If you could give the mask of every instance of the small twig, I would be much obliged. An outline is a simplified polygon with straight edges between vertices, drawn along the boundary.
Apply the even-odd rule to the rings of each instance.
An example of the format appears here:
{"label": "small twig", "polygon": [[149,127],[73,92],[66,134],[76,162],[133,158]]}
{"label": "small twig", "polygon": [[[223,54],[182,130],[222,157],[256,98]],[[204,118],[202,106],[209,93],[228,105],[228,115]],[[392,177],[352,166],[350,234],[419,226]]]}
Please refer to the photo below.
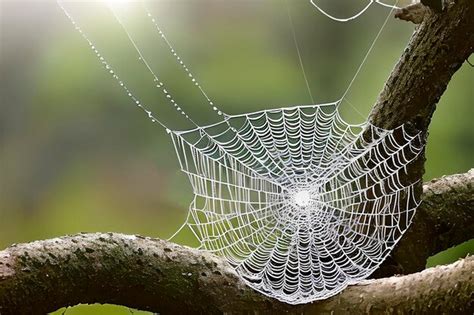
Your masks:
{"label": "small twig", "polygon": [[417,4],[412,4],[402,8],[396,10],[395,13],[395,18],[397,18],[406,21],[410,21],[414,23],[415,24],[420,24],[423,20],[429,9],[427,7],[420,3],[415,3]]}

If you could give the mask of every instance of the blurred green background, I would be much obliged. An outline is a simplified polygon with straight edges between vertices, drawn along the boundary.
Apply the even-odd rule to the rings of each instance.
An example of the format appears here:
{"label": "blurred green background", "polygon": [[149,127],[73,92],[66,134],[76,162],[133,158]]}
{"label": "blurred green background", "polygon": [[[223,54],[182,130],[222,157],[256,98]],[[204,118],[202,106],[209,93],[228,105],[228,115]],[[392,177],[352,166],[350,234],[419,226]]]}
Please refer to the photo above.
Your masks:
{"label": "blurred green background", "polygon": [[[172,144],[166,133],[142,114],[102,67],[94,55],[54,1],[26,0],[0,0],[0,97],[0,248],[16,243],[80,232],[111,231],[166,238],[174,232],[184,220],[192,194],[186,177],[180,173]],[[230,114],[291,105],[311,103],[298,62],[284,0],[161,0],[148,2],[149,7],[170,40],[215,104]],[[309,84],[316,103],[338,100],[342,95],[388,13],[387,9],[375,5],[359,19],[345,24],[332,21],[318,13],[307,0],[288,0]],[[168,104],[141,63],[126,36],[104,3],[96,1],[74,1],[65,3],[71,14],[130,88],[161,119],[174,129],[191,128]],[[471,168],[474,145],[472,126],[472,108],[474,72],[466,63],[454,77],[440,103],[431,125],[428,145],[425,181],[443,175],[464,172]],[[180,68],[156,33],[140,5],[134,2],[115,0],[114,6],[152,66],[177,101],[197,123],[204,124],[219,120]],[[360,123],[367,114],[414,29],[413,25],[391,19],[351,89],[343,106],[345,119]],[[327,0],[319,2],[332,13],[350,15],[366,1]],[[66,314],[130,314],[130,310],[112,306],[70,308]],[[448,262],[473,251],[473,241],[431,260],[430,265]],[[189,231],[183,231],[175,240],[179,243],[196,245]]]}

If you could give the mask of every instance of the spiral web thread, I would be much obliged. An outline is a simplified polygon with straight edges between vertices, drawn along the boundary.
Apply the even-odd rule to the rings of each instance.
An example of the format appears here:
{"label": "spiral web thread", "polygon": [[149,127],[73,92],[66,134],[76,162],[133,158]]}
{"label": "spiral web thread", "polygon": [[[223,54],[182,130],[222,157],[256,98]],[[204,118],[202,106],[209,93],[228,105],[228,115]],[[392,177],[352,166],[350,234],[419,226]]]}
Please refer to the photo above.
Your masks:
{"label": "spiral web thread", "polygon": [[[336,294],[346,287],[368,277],[384,260],[409,226],[419,202],[414,192],[417,183],[406,183],[407,166],[422,152],[423,146],[419,135],[411,135],[401,126],[393,130],[384,130],[366,122],[362,124],[348,124],[340,115],[339,106],[345,95],[338,101],[325,104],[288,107],[238,115],[225,114],[215,106],[175,51],[148,10],[147,14],[161,38],[165,40],[171,52],[214,111],[225,119],[209,126],[198,126],[173,99],[148,63],[115,11],[111,11],[128,36],[140,59],[152,76],[157,88],[161,89],[172,106],[197,127],[186,131],[171,131],[132,93],[59,1],[64,12],[107,70],[137,106],[145,112],[152,122],[159,123],[171,136],[182,171],[187,175],[193,188],[194,196],[184,225],[191,229],[203,248],[225,257],[245,282],[257,291],[290,304],[299,304],[327,298]],[[362,64],[374,46],[374,41]]]}

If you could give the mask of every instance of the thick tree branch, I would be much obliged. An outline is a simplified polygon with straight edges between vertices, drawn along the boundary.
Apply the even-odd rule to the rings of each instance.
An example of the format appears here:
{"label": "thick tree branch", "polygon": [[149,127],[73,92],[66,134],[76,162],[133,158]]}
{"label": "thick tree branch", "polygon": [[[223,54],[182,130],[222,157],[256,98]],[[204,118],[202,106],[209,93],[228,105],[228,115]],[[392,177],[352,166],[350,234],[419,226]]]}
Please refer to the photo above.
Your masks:
{"label": "thick tree branch", "polygon": [[314,314],[329,313],[335,310],[339,313],[363,314],[369,311],[375,313],[390,310],[397,313],[442,311],[453,314],[472,309],[474,286],[474,258],[468,258],[449,266],[434,268],[412,275],[367,281],[347,289],[335,297],[316,303],[299,306],[291,306],[268,298],[245,286],[230,267],[221,259],[208,253],[177,245],[161,240],[111,233],[103,234],[97,233],[71,236],[13,246],[0,253],[0,311],[1,315],[16,314],[43,314],[67,305],[82,303],[111,303],[168,314],[201,314],[239,313],[258,310],[262,313],[301,313]]}
{"label": "thick tree branch", "polygon": [[387,261],[375,272],[374,277],[382,277],[395,274],[407,274],[423,270],[429,257],[439,252],[474,238],[474,168],[467,173],[445,176],[439,179],[435,179],[423,185],[422,203],[418,209],[413,223]]}
{"label": "thick tree branch", "polygon": [[[426,141],[429,125],[437,103],[444,92],[453,75],[474,51],[474,0],[456,0],[450,2],[443,12],[437,13],[432,10],[425,10],[422,22],[415,31],[408,45],[387,81],[369,117],[369,121],[375,125],[387,129],[393,129],[403,124],[411,134],[421,133],[422,141]],[[417,236],[423,235],[436,237],[435,233],[429,233],[429,224],[433,221],[420,222],[427,218],[422,207],[415,217],[415,226],[421,229],[424,225],[425,233],[413,227],[403,240],[404,244],[413,241],[411,250],[398,249],[394,252],[393,259],[388,259],[380,269],[378,275],[386,276],[394,272],[403,273],[418,271],[422,269],[427,256],[443,248],[440,244],[448,244],[453,245],[451,241],[443,242],[436,241],[429,245],[429,239],[424,238],[417,242]],[[420,181],[415,193],[420,197],[423,191],[421,181],[424,171],[425,158],[424,153],[407,168],[407,175],[400,176],[402,181],[408,183]],[[409,255],[423,251],[423,255],[413,257]]]}
{"label": "thick tree branch", "polygon": [[385,129],[393,129],[403,124],[410,124],[414,131],[426,132],[437,103],[444,92],[453,75],[474,51],[474,3],[470,0],[455,0],[441,13],[428,12],[422,23],[415,31],[408,45],[387,81],[368,119],[374,124]]}
{"label": "thick tree branch", "polygon": [[[52,311],[63,306],[81,303],[112,303],[167,313],[204,313],[235,312],[257,309],[263,312],[328,312],[333,309],[342,312],[350,306],[351,313],[382,310],[392,306],[394,311],[404,312],[412,308],[419,311],[427,311],[442,307],[444,311],[473,307],[468,302],[472,300],[474,262],[472,258],[450,267],[439,268],[410,276],[370,281],[347,289],[332,299],[306,306],[293,307],[268,299],[246,287],[220,258],[207,253],[155,239],[109,233],[105,234],[84,234],[12,246],[0,253],[0,314],[31,314]],[[423,203],[419,210],[420,214],[394,254],[394,260],[401,266],[415,270],[423,268],[427,257],[433,253],[468,239],[474,235],[473,169],[469,173],[444,177],[424,185]],[[436,287],[431,283],[436,278]],[[449,299],[445,299],[445,294],[449,294]]]}
{"label": "thick tree branch", "polygon": [[[442,13],[435,13],[431,10],[426,14],[422,23],[415,31],[408,45],[387,81],[368,119],[375,125],[387,129],[393,129],[404,124],[411,134],[421,133],[423,138],[427,136],[428,127],[437,103],[444,92],[453,75],[474,51],[474,2],[470,0],[457,0],[451,2]],[[424,172],[424,154],[408,169],[410,183],[421,179]],[[417,193],[422,194],[421,184]]]}

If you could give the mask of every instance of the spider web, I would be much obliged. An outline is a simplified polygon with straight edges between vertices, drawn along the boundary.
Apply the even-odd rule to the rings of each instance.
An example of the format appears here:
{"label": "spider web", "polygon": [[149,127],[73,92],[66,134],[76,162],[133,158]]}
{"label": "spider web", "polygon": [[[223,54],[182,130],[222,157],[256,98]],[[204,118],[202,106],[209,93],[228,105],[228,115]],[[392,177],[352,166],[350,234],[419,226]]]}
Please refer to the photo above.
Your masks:
{"label": "spider web", "polygon": [[204,126],[197,125],[171,96],[140,50],[118,15],[112,10],[117,21],[123,28],[143,64],[152,77],[157,89],[161,90],[174,108],[195,125],[194,129],[183,131],[172,131],[149,110],[130,90],[60,2],[62,9],[106,69],[132,100],[151,120],[166,129],[172,139],[181,169],[188,177],[193,189],[194,195],[184,227],[189,227],[200,243],[202,248],[223,256],[249,286],[264,294],[290,304],[299,304],[327,298],[368,277],[384,260],[409,226],[419,202],[416,198],[415,190],[417,183],[406,182],[407,166],[418,157],[424,146],[419,134],[411,135],[401,126],[392,130],[384,130],[369,123],[349,124],[340,115],[340,105],[373,47],[383,28],[379,32],[341,100],[325,104],[287,107],[237,115],[229,115],[221,111],[211,100],[173,48],[149,11],[145,9],[160,38],[164,40],[178,63],[207,100],[209,106],[223,119],[215,124]]}
{"label": "spider web", "polygon": [[[171,133],[182,171],[188,175],[195,197],[190,206],[187,223],[204,248],[225,257],[249,286],[265,294],[291,304],[305,303],[329,297],[370,275],[387,256],[409,225],[419,203],[414,197],[415,183],[404,185],[399,175],[406,173],[405,167],[417,157],[422,148],[419,137],[409,135],[402,127],[388,131],[369,124],[353,125],[346,123],[341,117],[336,103],[322,105],[303,106],[262,111],[243,115],[229,116],[225,122],[188,131]],[[229,126],[238,125],[235,133]]]}

